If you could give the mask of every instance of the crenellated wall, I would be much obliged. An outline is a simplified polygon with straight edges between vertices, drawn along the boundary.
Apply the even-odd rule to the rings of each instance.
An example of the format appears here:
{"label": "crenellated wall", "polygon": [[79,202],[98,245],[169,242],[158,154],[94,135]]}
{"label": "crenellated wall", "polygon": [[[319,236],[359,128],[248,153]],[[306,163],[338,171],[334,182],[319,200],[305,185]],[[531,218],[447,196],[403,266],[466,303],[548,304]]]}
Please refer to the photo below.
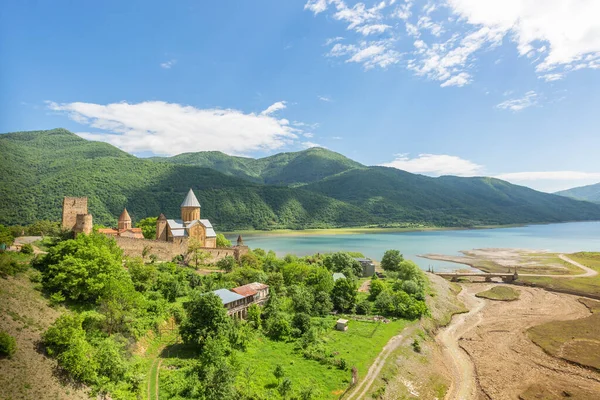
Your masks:
{"label": "crenellated wall", "polygon": [[[134,257],[141,257],[143,252],[147,247],[147,256],[153,254],[157,256],[159,260],[170,261],[176,256],[181,255],[185,257],[188,250],[188,238],[174,238],[172,242],[168,242],[156,240],[138,239],[123,237],[115,237],[116,242],[123,251],[125,256]],[[249,249],[247,246],[235,246],[230,248],[202,248],[202,251],[209,254],[210,256],[207,262],[213,263],[223,258],[228,255],[232,256],[237,259],[243,255],[248,253]]]}

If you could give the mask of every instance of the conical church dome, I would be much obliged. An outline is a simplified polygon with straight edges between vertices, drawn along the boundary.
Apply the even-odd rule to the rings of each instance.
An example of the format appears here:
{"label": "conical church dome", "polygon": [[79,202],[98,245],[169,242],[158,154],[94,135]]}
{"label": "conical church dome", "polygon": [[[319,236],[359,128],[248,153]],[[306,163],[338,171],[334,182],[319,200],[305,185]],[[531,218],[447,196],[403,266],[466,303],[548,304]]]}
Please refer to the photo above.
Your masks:
{"label": "conical church dome", "polygon": [[194,193],[191,187],[180,207],[201,207],[199,202]]}
{"label": "conical church dome", "polygon": [[125,207],[122,213],[119,218],[119,221],[127,221],[131,222],[131,218],[126,208]]}

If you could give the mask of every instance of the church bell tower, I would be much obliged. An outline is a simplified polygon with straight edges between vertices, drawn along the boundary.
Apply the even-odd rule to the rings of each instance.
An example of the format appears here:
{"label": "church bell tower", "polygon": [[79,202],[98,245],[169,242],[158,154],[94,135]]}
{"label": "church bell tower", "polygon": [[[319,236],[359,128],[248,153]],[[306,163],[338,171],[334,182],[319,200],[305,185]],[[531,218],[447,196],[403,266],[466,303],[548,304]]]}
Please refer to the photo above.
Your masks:
{"label": "church bell tower", "polygon": [[188,222],[200,219],[200,210],[201,206],[192,189],[190,189],[184,200],[181,205],[181,218],[183,222]]}

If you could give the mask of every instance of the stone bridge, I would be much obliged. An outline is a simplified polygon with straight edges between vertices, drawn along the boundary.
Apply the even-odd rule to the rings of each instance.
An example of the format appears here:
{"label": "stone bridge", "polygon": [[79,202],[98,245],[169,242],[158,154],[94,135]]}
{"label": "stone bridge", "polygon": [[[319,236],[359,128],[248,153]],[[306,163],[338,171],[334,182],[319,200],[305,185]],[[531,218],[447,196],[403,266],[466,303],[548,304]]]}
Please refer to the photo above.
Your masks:
{"label": "stone bridge", "polygon": [[491,282],[493,278],[501,278],[503,282],[512,282],[518,279],[518,274],[515,268],[515,272],[499,273],[471,272],[448,272],[434,273],[437,275],[444,278],[449,279],[452,281],[457,281],[458,279],[463,277],[468,278],[484,278],[486,282]]}

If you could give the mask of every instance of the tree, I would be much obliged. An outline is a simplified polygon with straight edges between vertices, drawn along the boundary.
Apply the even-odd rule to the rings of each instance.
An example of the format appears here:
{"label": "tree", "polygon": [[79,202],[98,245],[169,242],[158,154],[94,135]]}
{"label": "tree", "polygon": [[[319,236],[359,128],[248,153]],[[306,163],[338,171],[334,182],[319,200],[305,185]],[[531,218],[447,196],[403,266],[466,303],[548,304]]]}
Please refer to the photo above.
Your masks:
{"label": "tree", "polygon": [[409,260],[404,260],[399,263],[397,271],[398,271],[398,278],[404,281],[411,280],[418,282],[423,282],[423,274],[421,270],[413,261]]}
{"label": "tree", "polygon": [[280,272],[270,272],[272,273],[268,273],[266,283],[269,287],[271,293],[281,293],[282,290],[284,286],[284,281],[283,274]]}
{"label": "tree", "polygon": [[266,322],[266,326],[267,334],[274,340],[284,340],[288,338],[291,334],[291,326],[288,317],[283,313],[279,312],[270,317]]}
{"label": "tree", "polygon": [[305,313],[300,312],[295,314],[292,320],[292,326],[299,331],[300,334],[303,334],[307,332],[311,327],[311,319],[309,315]]}
{"label": "tree", "polygon": [[33,254],[34,252],[33,246],[31,244],[27,243],[25,244],[23,244],[21,248],[21,253],[26,254]]}
{"label": "tree", "polygon": [[233,256],[229,255],[228,255],[223,258],[218,261],[217,261],[216,265],[218,268],[223,270],[227,272],[231,272],[237,266],[237,262]]}
{"label": "tree", "polygon": [[336,281],[331,295],[333,302],[334,307],[338,310],[344,312],[350,312],[354,307],[356,303],[357,293],[357,286],[355,282],[349,279],[342,278]]}
{"label": "tree", "polygon": [[381,261],[381,267],[386,271],[398,271],[400,267],[400,264],[404,259],[401,253],[397,250],[387,250],[384,255]]}
{"label": "tree", "polygon": [[243,267],[247,267],[251,268],[258,269],[261,267],[261,263],[259,259],[254,253],[250,252],[245,254],[240,257],[240,263]]}
{"label": "tree", "polygon": [[219,247],[231,247],[232,245],[231,241],[227,239],[224,235],[219,233],[216,238],[216,246]]}
{"label": "tree", "polygon": [[356,313],[360,315],[368,315],[371,311],[371,303],[367,300],[366,299],[361,301],[356,305]]}
{"label": "tree", "polygon": [[191,238],[188,243],[187,255],[189,255],[193,261],[196,268],[206,260],[210,256],[206,252],[202,250],[203,246],[197,238]]}
{"label": "tree", "polygon": [[313,308],[314,300],[312,293],[303,285],[294,285],[288,288],[288,296],[292,299],[292,303],[295,311],[297,312],[310,314]]}
{"label": "tree", "polygon": [[111,276],[104,287],[102,295],[98,299],[98,311],[106,317],[102,325],[103,330],[109,335],[117,332],[124,333],[134,333],[134,328],[133,323],[136,319],[137,314],[145,312],[145,304],[143,295],[136,291],[129,276],[125,275],[117,279]]}
{"label": "tree", "polygon": [[180,332],[183,339],[186,343],[191,343],[203,345],[209,337],[217,337],[225,334],[230,327],[231,321],[221,300],[218,296],[213,293],[208,293],[202,294],[195,291],[192,296],[192,298],[186,305],[186,319],[180,328]]}
{"label": "tree", "polygon": [[306,279],[305,283],[315,292],[321,291],[323,292],[330,293],[333,288],[334,284],[333,278],[331,272],[327,269],[322,267],[318,267],[311,270]]}
{"label": "tree", "polygon": [[285,377],[281,383],[278,388],[278,391],[283,398],[286,399],[288,394],[292,391],[292,382],[289,378]]}
{"label": "tree", "polygon": [[247,320],[254,328],[259,329],[260,329],[261,325],[261,315],[262,309],[257,304],[253,304],[248,307],[247,312]]}
{"label": "tree", "polygon": [[149,217],[141,220],[137,222],[136,227],[141,228],[143,235],[145,239],[156,239],[156,231],[157,217]]}
{"label": "tree", "polygon": [[80,235],[75,239],[63,241],[50,249],[47,255],[43,257],[37,265],[42,271],[42,282],[45,289],[52,293],[60,292],[66,297],[75,301],[95,301],[103,292],[105,286],[111,278],[122,279],[128,279],[128,275],[122,266],[122,251],[116,244],[115,239],[99,234]]}
{"label": "tree", "polygon": [[337,272],[343,272],[345,269],[350,268],[355,276],[362,276],[362,265],[354,258],[349,254],[345,252],[337,252],[332,254],[325,257],[324,261],[324,265],[330,270]]}
{"label": "tree", "polygon": [[98,366],[98,374],[102,376],[107,377],[110,381],[115,382],[122,380],[128,369],[127,363],[123,355],[123,346],[115,341],[113,337],[104,338],[96,347],[95,360]]}
{"label": "tree", "polygon": [[228,348],[226,343],[223,338],[215,337],[209,337],[206,341],[204,348],[198,360],[193,367],[189,375],[191,382],[191,387],[187,397],[208,400],[232,400],[236,398],[235,383],[238,367],[232,357],[227,357]]}
{"label": "tree", "polygon": [[0,224],[0,245],[5,245],[6,247],[11,246],[14,240],[14,237],[10,229]]}
{"label": "tree", "polygon": [[333,302],[332,304],[331,296],[326,292],[320,291],[315,293],[314,298],[314,302],[312,311],[312,315],[319,316],[324,316],[328,315],[331,311],[333,307]]}
{"label": "tree", "polygon": [[32,236],[53,236],[55,237],[61,235],[61,227],[59,222],[53,221],[44,220],[40,220],[35,222],[27,228],[27,233]]}
{"label": "tree", "polygon": [[0,356],[11,358],[14,354],[16,350],[16,342],[14,338],[4,331],[0,331]]}
{"label": "tree", "polygon": [[375,300],[380,293],[385,290],[385,283],[381,280],[377,279],[375,280],[371,280],[371,282],[369,290],[369,299],[373,301],[374,300]]}
{"label": "tree", "polygon": [[285,372],[283,368],[279,363],[275,368],[273,372],[274,377],[278,380],[278,384],[285,375]]}

